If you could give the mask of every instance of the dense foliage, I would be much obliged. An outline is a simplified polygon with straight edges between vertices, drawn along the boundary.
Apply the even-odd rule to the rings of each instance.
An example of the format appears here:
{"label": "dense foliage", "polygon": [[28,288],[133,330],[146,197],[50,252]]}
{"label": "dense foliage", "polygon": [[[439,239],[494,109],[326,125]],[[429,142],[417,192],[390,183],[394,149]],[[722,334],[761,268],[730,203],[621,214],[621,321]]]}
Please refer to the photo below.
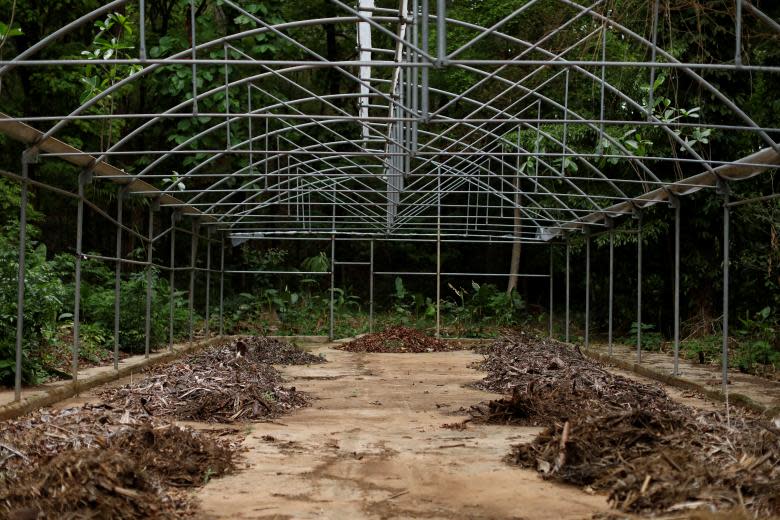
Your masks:
{"label": "dense foliage", "polygon": [[[607,91],[605,118],[612,120],[638,120],[646,109],[663,121],[685,123],[673,132],[629,123],[606,125],[569,124],[566,137],[569,147],[593,155],[593,163],[611,178],[633,181],[620,186],[632,196],[653,188],[634,162],[611,157],[620,149],[640,156],[676,158],[680,161],[644,160],[661,180],[676,180],[701,171],[690,150],[707,159],[742,157],[766,145],[755,132],[697,128],[697,122],[732,124],[735,118],[715,93],[676,68],[657,72],[650,106],[647,68],[607,68],[605,78],[623,97]],[[114,91],[112,87],[140,69],[102,61],[139,55],[138,3],[129,2],[123,9],[79,28],[35,56],[42,59],[68,57],[90,61],[87,67],[18,67],[1,79],[0,111],[14,115],[47,116],[70,113],[83,102],[91,103],[85,114],[152,113],[179,106],[183,112],[192,110],[192,68],[165,65]],[[56,354],[68,345],[73,309],[75,200],[32,187],[27,250],[26,301],[36,302],[25,309],[25,380],[32,383],[49,368],[66,368],[68,357]],[[780,249],[777,200],[734,208],[732,215],[732,296],[737,364],[747,369],[778,362],[780,347],[773,331],[780,325]],[[721,310],[722,200],[712,192],[702,193],[682,199],[682,305],[687,350],[714,354]],[[265,277],[242,274],[226,277],[226,329],[321,333],[328,329],[329,276]],[[546,324],[547,280],[522,279],[516,291],[504,292],[505,279],[443,279],[444,328],[454,334],[482,334],[488,329],[525,322]],[[650,50],[611,27],[585,17],[577,22],[561,2],[541,2],[500,27],[502,33],[531,43],[543,38],[550,53],[564,52],[592,31],[568,56],[585,60],[601,56],[603,36],[610,59],[648,61]],[[670,54],[658,60],[727,63],[734,59],[734,2],[725,0],[662,0],[658,46]],[[643,212],[645,339],[648,348],[661,348],[672,331],[673,211],[659,206]],[[474,102],[503,95],[505,107],[519,111],[520,92],[503,93],[508,84],[530,75],[532,85],[550,80],[543,93],[559,101],[567,88],[569,110],[586,119],[599,119],[599,87],[583,73],[572,75],[568,89],[561,72],[520,65],[505,71],[506,82],[487,82],[457,103],[439,90],[431,94],[431,106],[454,116],[485,115]],[[196,1],[198,42],[258,27],[257,18],[269,23],[344,15],[337,5],[325,0],[298,2],[241,0],[241,14],[221,0]],[[354,25],[336,22],[247,35],[235,44],[256,59],[312,59],[312,52],[333,61],[355,58]],[[0,60],[15,56],[76,17],[103,4],[95,0],[0,0]],[[15,182],[0,182],[0,382],[11,380],[15,333],[19,189]],[[84,359],[101,359],[114,344],[114,264],[84,261],[83,315]],[[199,135],[215,122],[208,116],[174,118],[150,126],[129,141],[127,149],[219,149],[248,138],[248,121]],[[227,266],[326,272],[330,267],[328,247],[317,241],[267,241],[227,249]],[[433,326],[435,287],[430,279],[383,276],[375,279],[378,321]],[[769,73],[740,74],[727,69],[702,72],[702,76],[761,125],[775,128],[780,114],[780,83]],[[150,58],[186,55],[190,44],[190,0],[147,0],[146,49]],[[354,85],[339,71],[314,69],[262,80],[251,93],[253,106],[285,102],[305,90],[326,94],[352,93]],[[207,187],[208,176],[182,178],[180,174],[203,162],[215,171],[237,171],[248,167],[246,155],[184,153],[168,157],[149,182],[175,191]],[[365,331],[368,308],[368,275],[362,266],[336,268],[336,333]],[[246,109],[249,89],[222,90],[226,73],[232,80],[258,74],[259,67],[198,66],[196,91],[212,93],[198,100],[200,114]],[[615,320],[617,334],[630,337],[635,318],[636,234],[616,233]],[[166,272],[153,272],[152,344],[167,342],[170,293],[174,293],[174,329],[178,338],[188,330],[187,273],[177,273],[172,290]],[[128,353],[143,347],[146,274],[141,267],[124,265],[119,346]],[[142,119],[79,119],[56,134],[68,143],[89,151],[105,150],[143,124]],[[511,247],[458,244],[443,247],[442,263],[459,272],[506,272]],[[497,126],[497,142],[539,152],[554,151],[563,137],[562,124]],[[435,248],[417,244],[377,244],[377,270],[430,271],[435,262]],[[780,64],[780,37],[747,12],[743,32],[743,62],[755,65]],[[453,0],[448,3],[450,16],[486,27],[515,11],[525,0]],[[607,236],[593,239],[592,331],[606,330]],[[645,0],[609,0],[605,12],[640,36],[649,38],[652,2]],[[518,168],[523,173],[559,171],[575,176],[590,172],[582,159],[542,157],[493,164],[496,173]],[[449,67],[431,71],[432,86],[453,92],[469,90],[489,69]],[[114,253],[114,228],[87,207],[84,250],[106,255]],[[463,59],[515,58],[525,47],[510,38],[487,37],[462,52]],[[29,167],[33,178],[74,192],[78,170],[60,161],[44,160]],[[584,307],[584,237],[572,235],[572,302],[576,324]],[[734,200],[775,192],[774,173],[731,185]],[[125,224],[145,235],[149,208],[142,198],[125,200]],[[523,246],[521,272],[547,273],[547,247]],[[87,187],[87,198],[114,215],[118,191],[106,182]],[[18,174],[22,147],[0,134],[0,167]],[[329,104],[308,102],[300,111],[327,115],[353,110],[354,98],[334,98]],[[140,153],[117,156],[111,162],[131,173],[141,173],[154,159]],[[366,261],[368,244],[338,242],[337,259]],[[563,247],[553,248],[556,308],[563,302]],[[452,26],[447,40],[451,52],[477,34],[468,26]],[[122,256],[145,260],[144,244],[126,232]],[[211,276],[210,329],[218,327],[218,276]],[[200,58],[242,57],[238,51],[218,46],[199,53]],[[613,193],[603,182],[587,185],[602,207]],[[197,273],[196,311],[205,316],[205,279]],[[190,240],[185,235],[175,245],[178,262],[190,262]],[[167,236],[154,247],[155,262],[168,264]],[[560,198],[572,208],[592,210],[585,199],[574,194]],[[780,20],[780,5],[763,0],[757,4],[772,18]],[[287,132],[291,146],[311,144],[301,132]],[[616,222],[618,231],[635,229],[637,221],[627,217]],[[561,112],[543,103],[541,118],[557,119]],[[163,231],[170,212],[166,208],[155,221],[156,232]],[[237,188],[240,179],[230,176],[218,188]],[[565,188],[560,178],[542,181],[550,189]],[[333,137],[327,129],[311,128],[324,142]],[[204,244],[201,240],[196,266],[205,268]],[[548,59],[539,48],[525,55],[529,59]],[[450,204],[468,203],[467,195],[451,195]],[[376,46],[391,46],[385,35],[376,33]],[[554,207],[555,202],[539,193],[533,200]],[[359,126],[338,129],[356,138]],[[520,188],[535,192],[533,182],[523,179]],[[270,119],[270,130],[281,129],[285,123]],[[388,69],[376,69],[378,79],[389,77]],[[381,7],[398,8],[390,0],[376,2]],[[451,136],[463,135],[469,129],[454,127]],[[35,125],[45,129],[57,121],[45,121]],[[212,247],[212,262],[219,260],[218,248]],[[436,48],[434,26],[429,47]],[[598,77],[601,69],[583,71]]]}

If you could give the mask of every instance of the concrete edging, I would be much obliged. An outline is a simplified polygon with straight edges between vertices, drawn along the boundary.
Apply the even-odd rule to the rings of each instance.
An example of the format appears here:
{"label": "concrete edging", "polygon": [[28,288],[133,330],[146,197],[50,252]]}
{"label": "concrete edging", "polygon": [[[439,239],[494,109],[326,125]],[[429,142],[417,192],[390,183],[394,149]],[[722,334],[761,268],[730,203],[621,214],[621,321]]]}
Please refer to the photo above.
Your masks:
{"label": "concrete edging", "polygon": [[[12,419],[77,395],[90,389],[109,383],[138,372],[146,368],[171,361],[183,355],[212,345],[216,343],[232,339],[234,336],[222,336],[208,339],[178,347],[171,352],[166,351],[130,365],[79,380],[75,383],[64,382],[50,389],[41,392],[41,394],[25,398],[23,394],[21,400],[0,406],[0,420]],[[30,391],[36,391],[33,386]]]}
{"label": "concrete edging", "polygon": [[[637,363],[628,362],[602,353],[591,350],[581,349],[584,354],[600,362],[611,364],[625,370],[631,371],[639,375],[644,376],[677,388],[698,392],[713,400],[725,402],[726,398],[720,390],[712,390],[701,384],[682,378],[659,372]],[[730,404],[734,404],[755,412],[771,417],[780,414],[780,408],[764,406],[745,395],[737,392],[729,392],[728,397]]]}

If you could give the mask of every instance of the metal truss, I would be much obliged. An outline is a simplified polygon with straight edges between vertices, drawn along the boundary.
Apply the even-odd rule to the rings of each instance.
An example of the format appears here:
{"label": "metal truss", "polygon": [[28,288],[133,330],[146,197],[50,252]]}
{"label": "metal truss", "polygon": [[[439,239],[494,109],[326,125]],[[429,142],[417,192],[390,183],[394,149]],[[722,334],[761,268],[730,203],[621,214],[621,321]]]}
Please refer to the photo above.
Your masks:
{"label": "metal truss", "polygon": [[[163,207],[171,210],[171,223],[160,236],[139,236],[150,245],[146,265],[153,266],[152,245],[164,235],[174,239],[180,218],[192,219],[190,235],[220,244],[255,239],[330,239],[333,253],[337,239],[550,244],[566,241],[573,231],[613,233],[614,218],[639,215],[646,206],[665,202],[679,208],[678,197],[701,190],[726,190],[726,184],[780,167],[779,127],[763,126],[707,78],[721,70],[745,79],[757,73],[779,81],[780,64],[749,64],[742,61],[742,26],[748,22],[780,36],[780,24],[747,0],[736,0],[733,59],[723,63],[683,63],[659,45],[659,0],[643,3],[649,22],[637,27],[612,14],[609,0],[519,0],[515,10],[486,27],[447,14],[445,0],[397,0],[391,7],[368,0],[331,0],[339,15],[274,23],[248,11],[241,0],[222,0],[222,10],[247,19],[255,26],[208,41],[198,40],[196,19],[191,25],[191,46],[165,57],[149,58],[145,42],[145,0],[116,0],[79,17],[10,60],[0,61],[0,80],[18,67],[47,68],[84,67],[93,61],[53,57],[56,40],[130,3],[141,13],[139,57],[131,59],[106,59],[100,63],[135,66],[139,69],[65,114],[0,116],[0,131],[26,145],[21,175],[7,174],[21,181],[25,198],[31,164],[44,159],[62,159],[83,170],[78,182],[79,222],[77,252],[80,256],[85,183],[98,179],[119,184],[122,195],[151,198],[150,222]],[[192,73],[192,95],[166,110],[152,113],[101,113],[98,103],[145,78],[181,70]],[[662,73],[689,81],[720,107],[718,120],[656,109],[655,79]],[[59,139],[74,123],[103,120],[132,120],[135,127],[107,149],[77,149]],[[334,62],[302,41],[300,34],[331,23],[354,35],[356,58]],[[694,130],[743,134],[754,145],[754,153],[742,158],[688,138]],[[567,15],[558,28],[532,41],[510,30],[512,22],[535,19],[538,9],[552,7]],[[192,135],[174,145],[161,142],[152,150],[139,143],[152,132],[162,135],[185,119],[192,122]],[[624,134],[630,129],[654,133],[675,151],[669,156],[643,151]],[[246,42],[261,36],[278,39],[287,48],[272,59],[254,57]],[[339,92],[318,92],[300,77],[335,73],[343,83]],[[639,62],[608,54],[607,40],[619,41],[644,59]],[[196,74],[205,69],[222,76],[221,84],[199,91]],[[645,89],[622,90],[615,80],[621,74],[632,74]],[[505,48],[507,57],[488,59],[470,57],[481,48]],[[178,176],[185,189],[163,182],[185,158],[189,167]],[[117,244],[123,232],[136,233],[121,223],[121,208],[116,219],[101,213],[117,226]],[[214,99],[223,99],[221,112],[198,110]],[[591,99],[572,98],[573,87],[591,89]],[[112,164],[130,164],[142,157],[145,165],[126,172]],[[156,267],[175,272],[178,268],[172,254],[169,265]],[[450,72],[458,72],[456,83],[446,83]],[[102,257],[122,264],[118,255]],[[568,337],[568,265],[567,261],[567,333]]]}

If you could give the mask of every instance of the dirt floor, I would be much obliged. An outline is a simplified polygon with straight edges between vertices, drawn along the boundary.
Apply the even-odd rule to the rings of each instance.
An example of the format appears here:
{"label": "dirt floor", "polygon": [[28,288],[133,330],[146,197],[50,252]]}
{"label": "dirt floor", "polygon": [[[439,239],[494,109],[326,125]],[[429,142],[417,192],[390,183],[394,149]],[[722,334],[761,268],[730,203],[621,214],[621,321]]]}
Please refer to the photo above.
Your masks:
{"label": "dirt floor", "polygon": [[[261,519],[314,518],[355,519],[458,518],[481,519],[585,519],[611,511],[604,495],[541,479],[535,471],[518,468],[502,461],[512,445],[532,441],[543,428],[468,423],[465,429],[443,428],[467,420],[469,406],[500,396],[465,386],[486,376],[470,366],[483,357],[470,351],[397,354],[348,352],[334,349],[335,344],[305,346],[308,351],[326,356],[328,364],[278,367],[291,385],[313,397],[312,405],[268,422],[230,425],[238,439],[242,437],[245,450],[238,473],[212,480],[195,492],[206,518],[254,518]],[[713,409],[724,405],[703,400],[694,393],[665,387],[673,399],[698,408]],[[96,401],[104,386],[58,404],[57,408]],[[224,425],[181,422],[197,429],[219,428]],[[615,372],[643,383],[650,380],[615,368]],[[128,377],[109,386],[127,384]]]}
{"label": "dirt floor", "polygon": [[197,493],[210,518],[321,518],[534,519],[587,518],[608,508],[604,497],[587,493],[579,489],[544,481],[534,472],[508,466],[502,460],[511,444],[532,440],[541,428],[487,425],[469,426],[464,430],[443,429],[442,424],[459,422],[467,417],[461,409],[496,395],[463,387],[485,375],[468,367],[482,357],[469,351],[416,354],[351,353],[318,346],[313,352],[326,354],[329,364],[287,367],[283,371],[292,384],[314,396],[313,405],[273,422],[253,424],[245,442],[247,468],[232,476],[213,481]]}

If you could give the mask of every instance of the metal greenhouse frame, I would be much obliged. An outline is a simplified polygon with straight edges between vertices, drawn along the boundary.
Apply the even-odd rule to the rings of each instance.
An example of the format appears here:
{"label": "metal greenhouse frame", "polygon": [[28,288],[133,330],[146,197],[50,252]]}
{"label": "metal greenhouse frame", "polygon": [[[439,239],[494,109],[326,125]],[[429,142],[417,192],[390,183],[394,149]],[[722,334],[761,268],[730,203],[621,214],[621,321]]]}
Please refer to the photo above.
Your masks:
{"label": "metal greenhouse frame", "polygon": [[[735,0],[734,59],[728,63],[682,63],[658,44],[660,0],[648,0],[652,25],[650,35],[642,35],[612,18],[607,0],[528,0],[489,28],[448,16],[445,0],[398,0],[395,9],[376,7],[373,0],[333,1],[339,16],[271,23],[243,8],[239,0],[222,0],[223,8],[253,21],[254,28],[208,41],[199,41],[192,0],[191,47],[162,58],[150,58],[145,46],[145,0],[115,0],[91,12],[82,14],[13,59],[0,61],[0,79],[16,67],[84,67],[90,60],[39,58],[40,53],[71,32],[128,4],[136,5],[141,19],[139,55],[132,59],[106,59],[100,63],[138,66],[136,71],[67,113],[38,117],[0,114],[0,132],[24,145],[19,174],[0,172],[22,184],[16,353],[16,400],[21,399],[27,187],[47,189],[77,200],[73,378],[78,379],[82,259],[95,258],[116,265],[114,368],[118,367],[122,265],[133,264],[146,268],[146,352],[149,356],[152,268],[169,273],[173,285],[175,272],[189,273],[190,342],[193,338],[193,313],[196,276],[206,276],[206,327],[211,299],[220,300],[219,334],[223,335],[222,310],[225,276],[246,273],[330,276],[330,334],[332,338],[334,273],[338,265],[366,265],[372,318],[374,277],[397,274],[436,277],[438,335],[441,276],[502,276],[497,273],[461,273],[442,270],[441,247],[457,243],[524,244],[550,249],[550,272],[518,275],[549,279],[549,327],[552,335],[553,293],[552,247],[565,247],[565,337],[570,340],[570,236],[585,234],[585,344],[590,342],[590,244],[599,233],[609,235],[609,343],[611,352],[615,232],[638,233],[637,323],[642,323],[642,210],[655,204],[667,204],[675,214],[674,354],[677,374],[679,341],[680,197],[706,189],[722,197],[724,218],[723,301],[723,391],[727,392],[729,237],[729,208],[752,201],[729,199],[729,184],[780,167],[779,127],[762,127],[704,76],[711,72],[730,71],[745,77],[762,72],[780,80],[780,65],[754,65],[741,62],[742,26],[750,22],[780,33],[780,24],[746,0]],[[225,248],[245,241],[266,239],[330,241],[329,272],[226,270]],[[163,112],[100,114],[93,110],[99,101],[146,76],[173,68],[192,69],[192,96]],[[655,78],[662,71],[685,75],[722,106],[727,122],[686,121],[659,117],[653,108]],[[427,272],[375,271],[373,246],[381,241],[435,242],[438,263]],[[57,138],[76,121],[134,119],[138,125],[106,150],[81,150]],[[358,52],[354,60],[332,62],[294,37],[297,30],[327,24],[353,26]],[[748,157],[732,157],[726,149],[700,153],[681,134],[693,128],[742,133],[761,143]],[[525,16],[541,4],[553,4],[570,15],[556,30],[532,42],[502,30],[512,18]],[[642,155],[609,133],[610,127],[659,128],[681,152],[677,157]],[[151,129],[196,117],[209,118],[210,123],[181,143],[152,150],[134,148],[134,139]],[[89,255],[82,249],[85,205],[116,228],[116,254]],[[72,192],[34,180],[35,164],[54,159],[65,161],[81,169]],[[242,47],[242,39],[263,34],[281,39],[305,59],[256,59]],[[317,93],[295,82],[297,73],[331,71],[348,82],[349,92]],[[123,222],[122,201],[132,196],[149,198],[149,232],[141,235]],[[209,182],[206,188],[159,187],[170,173],[165,160],[182,156],[200,158],[180,178]],[[113,216],[85,197],[85,186],[100,180],[118,185],[118,213]],[[645,102],[609,83],[609,72],[621,69],[647,76],[649,88]],[[505,42],[516,54],[508,59],[468,59],[468,50],[488,40]],[[650,55],[645,61],[629,61],[606,53],[608,32]],[[470,86],[447,91],[431,77],[442,69],[458,69],[476,78]],[[339,241],[364,241],[371,261],[354,262],[337,257]],[[198,67],[224,67],[222,86],[200,92],[195,78]],[[246,102],[240,111],[200,112],[198,103],[217,95]],[[593,109],[584,112],[569,99],[570,84],[593,85]],[[575,126],[598,136],[599,150],[574,149],[568,137]],[[122,259],[122,243],[129,234],[146,245],[146,261]],[[599,164],[606,159],[629,163],[633,177],[610,177]],[[147,157],[149,165],[129,173],[111,164],[121,156]],[[171,254],[167,264],[155,263],[154,248],[168,236]],[[175,257],[175,240],[187,234],[192,245],[189,259]],[[581,39],[562,50],[552,45],[558,35],[575,30]],[[598,58],[585,60],[572,57],[582,46],[595,44],[602,48]],[[446,37],[456,27],[472,37],[453,50]],[[622,216],[637,219],[634,231],[615,230],[614,221]],[[244,166],[231,172],[221,169],[220,158],[236,156]],[[606,118],[607,106],[621,105],[624,118]],[[536,137],[532,150],[520,145],[521,131]],[[211,277],[219,277],[219,295],[210,294]],[[641,325],[637,332],[637,361],[641,361]],[[546,131],[551,125],[562,129],[560,139]],[[206,268],[196,266],[198,255],[206,255]],[[230,78],[235,67],[251,73]],[[173,298],[169,346],[173,347]],[[220,50],[224,58],[203,57]],[[225,146],[204,146],[207,139]]]}

